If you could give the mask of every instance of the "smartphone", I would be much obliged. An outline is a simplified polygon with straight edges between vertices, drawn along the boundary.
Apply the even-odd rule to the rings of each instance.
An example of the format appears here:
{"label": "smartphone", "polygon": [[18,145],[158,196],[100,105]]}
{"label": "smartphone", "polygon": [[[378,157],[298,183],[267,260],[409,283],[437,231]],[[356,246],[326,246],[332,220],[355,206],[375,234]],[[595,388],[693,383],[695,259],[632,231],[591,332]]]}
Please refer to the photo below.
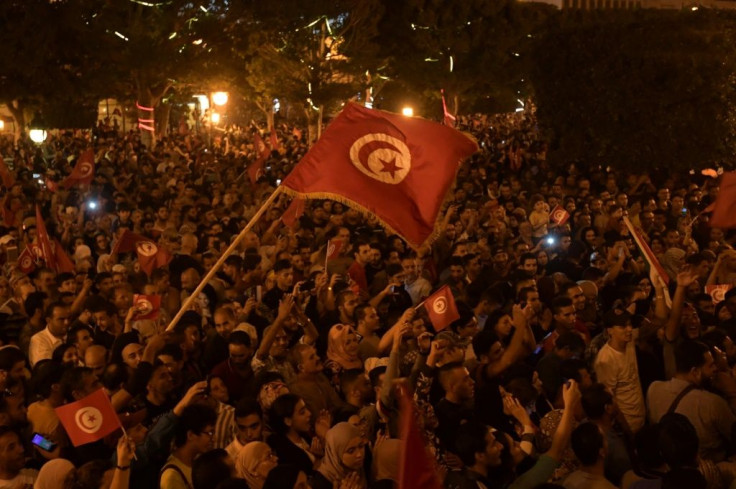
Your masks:
{"label": "smartphone", "polygon": [[42,435],[38,433],[34,433],[31,441],[33,445],[35,445],[48,452],[52,451],[56,448],[57,444],[46,438]]}
{"label": "smartphone", "polygon": [[555,244],[555,239],[552,237],[547,237],[545,240],[546,244],[551,246]]}
{"label": "smartphone", "polygon": [[263,286],[259,285],[257,286],[256,287],[256,299],[259,304],[262,300],[262,287]]}

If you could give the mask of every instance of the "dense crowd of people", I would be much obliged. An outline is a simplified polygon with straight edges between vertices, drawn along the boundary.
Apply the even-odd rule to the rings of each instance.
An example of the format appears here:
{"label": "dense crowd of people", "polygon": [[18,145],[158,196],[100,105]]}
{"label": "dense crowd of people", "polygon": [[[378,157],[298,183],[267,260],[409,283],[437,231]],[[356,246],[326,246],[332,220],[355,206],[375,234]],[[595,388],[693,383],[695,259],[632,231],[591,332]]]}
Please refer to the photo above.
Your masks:
{"label": "dense crowd of people", "polygon": [[[571,162],[567,168],[552,167],[531,111],[507,115],[460,117],[457,126],[475,136],[481,150],[462,166],[439,220],[436,239],[417,251],[379,226],[376,219],[330,200],[311,201],[292,227],[280,220],[290,201],[284,194],[263,215],[170,331],[166,328],[204,276],[308,148],[300,131],[283,124],[277,127],[278,140],[257,182],[251,182],[245,168],[259,156],[252,130],[234,128],[209,141],[184,127],[147,150],[137,132],[122,133],[101,126],[91,133],[58,133],[42,144],[0,142],[13,182],[3,193],[0,252],[0,488],[126,489],[130,487],[172,489],[357,489],[397,487],[400,469],[399,388],[413,393],[419,423],[439,481],[448,489],[535,488],[727,488],[736,480],[736,345],[736,255],[733,232],[709,227],[705,208],[715,199],[718,181],[702,175],[624,174],[586,162]],[[109,397],[123,428],[101,440],[74,447],[54,409],[102,389]],[[57,271],[34,255],[33,270],[22,271],[17,258],[38,239],[37,204],[48,233],[71,259],[74,270]],[[438,332],[422,304],[432,292],[447,284],[456,301],[459,319]],[[115,245],[126,232],[146,237],[170,257],[147,274],[134,251],[118,252]],[[91,185],[61,187],[80,154],[90,146],[95,151],[95,175]],[[627,217],[662,265],[659,273],[645,261],[623,218]],[[143,310],[135,295],[160,298],[160,308]],[[329,240],[342,242],[338,257],[326,259]],[[565,209],[570,219],[550,218],[553,209]]]}

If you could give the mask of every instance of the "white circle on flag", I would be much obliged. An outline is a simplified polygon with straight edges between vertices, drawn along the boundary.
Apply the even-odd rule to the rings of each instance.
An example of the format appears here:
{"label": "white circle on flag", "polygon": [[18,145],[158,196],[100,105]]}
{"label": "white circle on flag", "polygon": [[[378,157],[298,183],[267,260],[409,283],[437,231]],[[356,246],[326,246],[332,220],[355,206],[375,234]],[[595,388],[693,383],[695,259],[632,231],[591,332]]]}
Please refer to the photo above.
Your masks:
{"label": "white circle on flag", "polygon": [[156,254],[158,250],[156,245],[152,242],[148,241],[144,241],[136,243],[137,251],[142,255],[148,257],[152,256]]}
{"label": "white circle on flag", "polygon": [[352,164],[365,175],[387,184],[398,184],[406,177],[411,168],[411,154],[408,147],[403,141],[383,133],[371,133],[358,138],[352,145],[349,153]]}
{"label": "white circle on flag", "polygon": [[446,312],[447,308],[447,302],[445,298],[443,297],[439,297],[433,301],[432,306],[433,311],[437,314],[443,314]]}
{"label": "white circle on flag", "polygon": [[19,267],[24,270],[28,270],[32,267],[34,263],[32,258],[29,254],[25,254],[20,260]]}
{"label": "white circle on flag", "polygon": [[327,249],[327,256],[329,256],[333,254],[336,245],[333,243],[329,243]]}
{"label": "white circle on flag", "polygon": [[725,298],[725,293],[729,290],[725,287],[717,287],[712,293],[712,297],[715,302],[718,303],[722,302]]}
{"label": "white circle on flag", "polygon": [[80,177],[81,178],[85,178],[92,175],[93,169],[93,165],[88,162],[84,162],[79,165]]}
{"label": "white circle on flag", "polygon": [[553,214],[553,220],[556,222],[561,222],[565,217],[565,210],[560,208],[560,209],[555,210]]}
{"label": "white circle on flag", "polygon": [[103,420],[102,413],[97,409],[93,407],[85,407],[78,410],[75,414],[75,421],[79,429],[86,433],[91,434],[96,433],[101,428]]}
{"label": "white circle on flag", "polygon": [[147,299],[141,299],[137,302],[136,307],[137,305],[139,315],[146,315],[152,312],[153,310],[153,306],[151,302]]}

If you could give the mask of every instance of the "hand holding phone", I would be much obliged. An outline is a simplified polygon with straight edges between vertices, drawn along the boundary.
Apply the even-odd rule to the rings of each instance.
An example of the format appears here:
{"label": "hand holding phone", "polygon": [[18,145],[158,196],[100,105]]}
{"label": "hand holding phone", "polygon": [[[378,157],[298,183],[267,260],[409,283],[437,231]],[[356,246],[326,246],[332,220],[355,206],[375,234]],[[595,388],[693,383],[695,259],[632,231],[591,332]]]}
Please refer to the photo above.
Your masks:
{"label": "hand holding phone", "polygon": [[34,445],[48,452],[52,452],[56,447],[58,445],[42,435],[38,433],[34,433],[31,441],[33,445]]}

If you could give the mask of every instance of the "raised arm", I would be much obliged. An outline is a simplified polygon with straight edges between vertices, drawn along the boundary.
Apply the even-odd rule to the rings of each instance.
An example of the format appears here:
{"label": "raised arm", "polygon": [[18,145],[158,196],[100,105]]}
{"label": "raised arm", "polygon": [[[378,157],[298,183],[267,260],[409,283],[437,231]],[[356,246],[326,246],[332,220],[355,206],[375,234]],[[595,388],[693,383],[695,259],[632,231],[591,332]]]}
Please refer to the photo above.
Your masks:
{"label": "raised arm", "polygon": [[[522,357],[525,351],[524,347],[527,334],[525,328],[520,328],[516,327],[509,345],[497,362],[489,363],[486,367],[486,372],[489,377],[497,376]],[[514,305],[512,311],[512,317],[518,314],[523,314],[520,305]]]}
{"label": "raised arm", "polygon": [[679,326],[684,304],[685,294],[687,287],[697,280],[697,274],[692,271],[689,268],[685,271],[678,273],[677,278],[677,286],[672,305],[672,309],[668,320],[665,326],[665,339],[670,342],[675,341],[679,335]]}
{"label": "raised arm", "polygon": [[562,394],[564,403],[564,409],[560,423],[553,437],[551,448],[546,454],[557,461],[561,461],[569,443],[570,437],[573,430],[575,421],[574,417],[574,413],[581,399],[581,394],[575,380],[568,380],[569,384],[564,385]]}
{"label": "raised arm", "polygon": [[292,295],[286,293],[280,303],[278,310],[278,314],[274,322],[268,329],[268,331],[264,336],[260,345],[256,353],[256,358],[263,360],[268,356],[270,348],[275,339],[276,335],[281,331],[284,322],[289,315],[294,304],[294,300]]}

